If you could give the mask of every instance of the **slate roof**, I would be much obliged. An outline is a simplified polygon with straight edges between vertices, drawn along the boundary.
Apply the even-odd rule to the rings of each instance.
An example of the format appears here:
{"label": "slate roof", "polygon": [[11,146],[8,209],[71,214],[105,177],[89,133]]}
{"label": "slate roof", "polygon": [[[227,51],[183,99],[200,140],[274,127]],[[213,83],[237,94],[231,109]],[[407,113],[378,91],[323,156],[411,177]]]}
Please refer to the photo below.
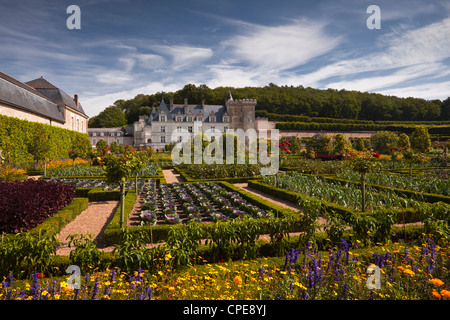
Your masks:
{"label": "slate roof", "polygon": [[149,118],[149,122],[159,121],[159,116],[162,111],[167,115],[167,121],[174,121],[177,115],[183,116],[183,121],[186,121],[186,117],[192,114],[193,117],[195,117],[201,113],[203,117],[203,122],[209,122],[209,117],[212,113],[216,118],[216,122],[223,122],[222,118],[226,112],[226,107],[221,105],[189,105],[185,106],[184,104],[174,104],[172,110],[167,105],[163,99],[157,111],[153,108]]}
{"label": "slate roof", "polygon": [[67,106],[79,112],[84,115],[86,115],[80,103],[79,102],[77,107],[73,97],[70,96],[66,93],[51,83],[47,80],[42,77],[28,82],[26,84],[34,88],[49,99],[60,107]]}
{"label": "slate roof", "polygon": [[0,71],[0,102],[7,104],[13,107],[57,121],[61,123],[66,123],[63,115],[58,108],[57,104],[52,102],[44,95],[32,87]]}

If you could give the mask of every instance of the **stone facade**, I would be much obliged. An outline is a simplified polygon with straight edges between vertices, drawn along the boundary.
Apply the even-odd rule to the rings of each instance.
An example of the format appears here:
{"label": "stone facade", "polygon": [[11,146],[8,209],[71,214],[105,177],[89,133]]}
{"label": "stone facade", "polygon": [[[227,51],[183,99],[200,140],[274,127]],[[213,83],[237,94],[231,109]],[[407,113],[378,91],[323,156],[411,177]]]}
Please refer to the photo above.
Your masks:
{"label": "stone facade", "polygon": [[25,120],[42,123],[84,133],[87,133],[88,122],[88,118],[78,100],[77,94],[73,98],[52,84],[42,77],[26,83],[20,81],[0,71],[0,114]]}
{"label": "stone facade", "polygon": [[89,139],[91,143],[92,147],[95,147],[98,141],[102,139],[106,141],[110,145],[114,140],[119,144],[129,145],[133,145],[134,141],[133,136],[129,134],[120,127],[113,128],[88,128]]}
{"label": "stone facade", "polygon": [[182,141],[183,136],[187,133],[191,135],[201,129],[203,133],[207,134],[210,139],[216,139],[228,130],[241,129],[245,131],[248,129],[256,129],[255,118],[255,108],[257,101],[253,99],[234,100],[230,93],[225,101],[225,105],[207,105],[203,102],[198,105],[190,105],[186,98],[183,104],[174,104],[171,100],[168,106],[163,99],[157,111],[153,108],[150,116],[142,116],[133,124],[134,147],[150,147],[158,149],[164,148],[166,144]]}

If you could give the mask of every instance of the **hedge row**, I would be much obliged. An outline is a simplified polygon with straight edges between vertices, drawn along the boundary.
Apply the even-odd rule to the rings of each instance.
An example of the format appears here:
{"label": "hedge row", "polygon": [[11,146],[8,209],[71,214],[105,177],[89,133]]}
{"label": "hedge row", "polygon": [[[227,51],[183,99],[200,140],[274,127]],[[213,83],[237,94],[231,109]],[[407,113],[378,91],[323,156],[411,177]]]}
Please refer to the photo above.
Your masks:
{"label": "hedge row", "polygon": [[12,163],[16,163],[35,160],[33,156],[29,151],[29,147],[32,142],[42,140],[38,135],[43,132],[48,136],[50,149],[47,155],[50,159],[67,158],[72,146],[72,141],[78,140],[83,142],[83,145],[90,146],[89,139],[87,134],[44,124],[22,120],[17,118],[0,115],[0,150],[3,150],[2,154],[7,162]]}
{"label": "hedge row", "polygon": [[55,235],[59,233],[67,224],[73,220],[82,212],[88,208],[88,198],[75,198],[72,203],[67,206],[61,210],[51,217],[47,219],[42,223],[28,232],[32,234],[37,234],[42,233],[42,231]]}
{"label": "hedge row", "polygon": [[[400,132],[408,134],[412,134],[415,128],[415,125],[410,125],[406,124],[402,125],[396,125],[361,123],[328,123],[306,122],[276,122],[276,128],[280,130],[297,130],[320,131],[338,131],[342,132],[361,131],[389,131]],[[428,129],[429,134],[449,134],[450,130],[450,125],[445,125],[443,126],[429,126]]]}
{"label": "hedge row", "polygon": [[[313,117],[297,115],[268,113],[266,110],[256,110],[254,114],[258,117],[267,117],[270,121],[293,122],[304,122],[327,123],[332,123],[355,124],[371,124],[386,125],[390,125],[405,124],[401,121],[378,121],[366,120],[346,119],[342,119],[322,117]],[[450,121],[408,121],[407,124],[422,125],[446,125],[450,124]]]}
{"label": "hedge row", "polygon": [[[177,172],[185,182],[209,182],[218,181],[218,178],[204,179],[199,179],[193,178],[184,170],[178,166],[174,167],[175,172]],[[241,177],[229,178],[225,178],[219,177],[220,181],[222,181],[232,183],[244,183],[252,179],[256,179],[260,177],[254,176],[250,176],[252,177]]]}

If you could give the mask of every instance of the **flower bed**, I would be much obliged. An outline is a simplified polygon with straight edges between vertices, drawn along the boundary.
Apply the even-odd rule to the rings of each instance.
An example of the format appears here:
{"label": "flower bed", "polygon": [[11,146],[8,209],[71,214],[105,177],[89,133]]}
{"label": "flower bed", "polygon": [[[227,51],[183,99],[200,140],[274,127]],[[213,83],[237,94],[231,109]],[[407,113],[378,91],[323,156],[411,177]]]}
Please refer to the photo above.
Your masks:
{"label": "flower bed", "polygon": [[22,231],[27,231],[35,227],[72,202],[75,196],[75,186],[59,183],[54,181],[36,180],[29,179],[25,181],[19,181],[8,183],[0,182],[0,218],[0,233],[16,233]]}

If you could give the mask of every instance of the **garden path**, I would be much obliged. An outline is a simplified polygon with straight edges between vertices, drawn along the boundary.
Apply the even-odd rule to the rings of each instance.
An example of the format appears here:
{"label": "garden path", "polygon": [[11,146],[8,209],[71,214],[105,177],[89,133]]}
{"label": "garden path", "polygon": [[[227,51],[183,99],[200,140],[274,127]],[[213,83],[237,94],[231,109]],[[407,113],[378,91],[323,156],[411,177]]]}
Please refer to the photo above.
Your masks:
{"label": "garden path", "polygon": [[162,170],[163,173],[166,181],[168,183],[180,182],[184,181],[180,174],[176,173],[176,171],[172,169],[168,169],[166,170]]}
{"label": "garden path", "polygon": [[112,249],[113,248],[104,248],[103,235],[104,230],[112,218],[118,206],[119,201],[100,201],[96,202],[89,202],[89,207],[80,214],[71,222],[65,226],[57,236],[58,240],[61,242],[61,246],[57,250],[56,255],[68,255],[73,248],[69,248],[67,237],[78,232],[82,234],[88,233],[93,235],[94,239],[97,243],[97,246],[106,250]]}
{"label": "garden path", "polygon": [[[233,185],[241,188],[262,198],[280,206],[296,211],[298,211],[300,207],[296,204],[292,202],[281,199],[258,190],[250,187],[248,187],[248,183],[238,183]],[[325,225],[326,221],[323,217],[319,217],[318,221],[321,226]]]}

